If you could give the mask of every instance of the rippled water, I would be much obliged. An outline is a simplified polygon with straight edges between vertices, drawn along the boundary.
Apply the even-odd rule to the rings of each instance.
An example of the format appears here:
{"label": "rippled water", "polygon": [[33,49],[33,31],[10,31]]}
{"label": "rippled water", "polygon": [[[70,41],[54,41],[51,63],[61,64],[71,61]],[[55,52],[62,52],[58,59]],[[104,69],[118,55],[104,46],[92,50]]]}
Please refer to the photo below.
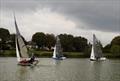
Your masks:
{"label": "rippled water", "polygon": [[17,65],[17,63],[16,58],[0,58],[0,81],[120,81],[120,60],[110,60],[110,59],[106,61],[98,62],[92,62],[88,59],[68,59],[61,61],[56,61],[50,58],[39,58],[39,62],[40,61],[38,65],[34,67],[25,67]]}

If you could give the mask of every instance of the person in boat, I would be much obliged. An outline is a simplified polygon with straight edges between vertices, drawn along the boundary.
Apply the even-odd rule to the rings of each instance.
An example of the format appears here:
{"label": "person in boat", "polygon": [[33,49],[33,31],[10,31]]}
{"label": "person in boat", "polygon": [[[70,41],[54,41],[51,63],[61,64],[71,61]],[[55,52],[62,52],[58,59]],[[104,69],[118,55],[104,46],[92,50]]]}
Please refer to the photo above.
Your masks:
{"label": "person in boat", "polygon": [[30,59],[30,60],[23,59],[25,60],[20,61],[20,63],[25,63],[23,64],[27,63],[31,63],[31,64],[35,61],[35,57],[33,53]]}
{"label": "person in boat", "polygon": [[35,57],[33,53],[32,55],[29,61],[27,62],[32,63],[35,61]]}

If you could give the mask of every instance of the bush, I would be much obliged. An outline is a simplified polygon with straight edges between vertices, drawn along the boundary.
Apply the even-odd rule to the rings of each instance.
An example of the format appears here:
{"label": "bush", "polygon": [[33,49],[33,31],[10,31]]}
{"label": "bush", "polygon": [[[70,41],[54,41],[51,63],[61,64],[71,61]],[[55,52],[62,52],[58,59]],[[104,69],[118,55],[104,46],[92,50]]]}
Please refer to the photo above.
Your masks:
{"label": "bush", "polygon": [[111,49],[111,53],[115,55],[120,55],[120,46],[118,45],[112,45]]}

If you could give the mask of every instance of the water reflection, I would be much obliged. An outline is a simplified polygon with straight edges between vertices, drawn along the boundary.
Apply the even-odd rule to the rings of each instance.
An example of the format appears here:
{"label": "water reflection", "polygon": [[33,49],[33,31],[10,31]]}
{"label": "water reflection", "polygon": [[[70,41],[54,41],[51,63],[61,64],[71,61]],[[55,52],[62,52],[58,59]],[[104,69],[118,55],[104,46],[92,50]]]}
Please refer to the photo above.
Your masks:
{"label": "water reflection", "polygon": [[17,80],[18,81],[27,81],[28,79],[29,73],[28,72],[28,68],[23,66],[18,66],[18,68],[16,72],[17,76],[16,74]]}
{"label": "water reflection", "polygon": [[101,79],[101,75],[102,65],[102,61],[91,61],[90,64],[90,79],[96,81],[103,81]]}
{"label": "water reflection", "polygon": [[53,59],[54,66],[55,65],[60,65],[62,60],[55,60]]}

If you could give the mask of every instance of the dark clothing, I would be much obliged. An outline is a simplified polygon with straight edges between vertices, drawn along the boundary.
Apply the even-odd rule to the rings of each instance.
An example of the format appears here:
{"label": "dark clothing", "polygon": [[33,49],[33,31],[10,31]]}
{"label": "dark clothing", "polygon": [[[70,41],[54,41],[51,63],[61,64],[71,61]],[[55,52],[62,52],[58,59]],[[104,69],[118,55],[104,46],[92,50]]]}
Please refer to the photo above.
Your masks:
{"label": "dark clothing", "polygon": [[29,59],[29,63],[33,63],[35,60],[35,56],[32,56],[30,60]]}
{"label": "dark clothing", "polygon": [[26,59],[19,62],[22,63],[31,63],[32,64],[35,60],[35,56],[33,54],[31,58],[29,59],[31,60],[26,60]]}

